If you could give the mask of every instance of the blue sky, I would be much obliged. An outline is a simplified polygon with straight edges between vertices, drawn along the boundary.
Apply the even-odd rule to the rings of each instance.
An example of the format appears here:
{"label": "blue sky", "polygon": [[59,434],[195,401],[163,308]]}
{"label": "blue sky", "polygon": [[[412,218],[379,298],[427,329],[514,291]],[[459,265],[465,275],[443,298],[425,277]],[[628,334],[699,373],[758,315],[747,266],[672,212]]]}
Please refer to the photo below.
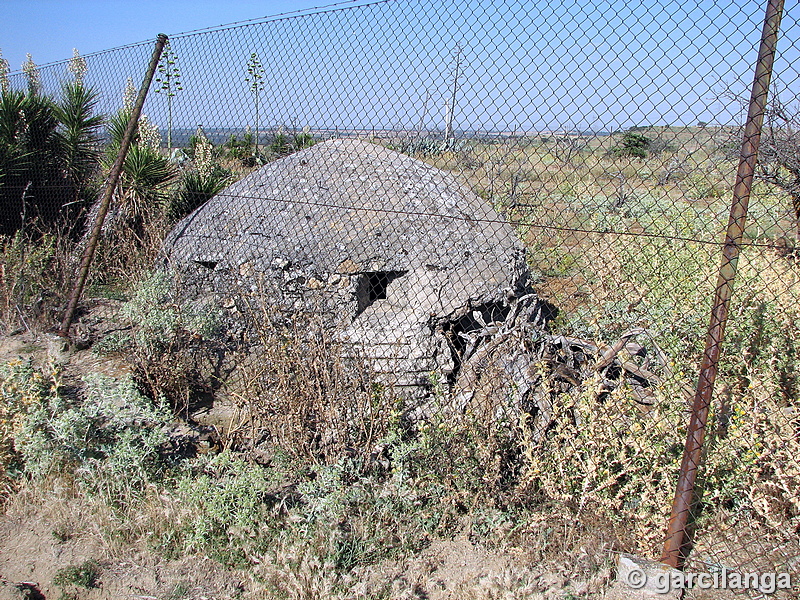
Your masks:
{"label": "blue sky", "polygon": [[85,54],[155,38],[158,33],[175,34],[183,32],[330,4],[334,0],[228,0],[0,0],[0,49],[13,70],[19,70],[27,53],[31,53],[36,64],[46,64],[71,57],[73,47]]}
{"label": "blue sky", "polygon": [[[109,115],[119,108],[127,77],[139,84],[157,32],[168,33],[182,73],[183,90],[173,99],[172,126],[176,128],[290,128],[338,129],[389,128],[441,130],[452,88],[453,52],[459,45],[463,58],[454,122],[456,129],[500,131],[592,130],[607,131],[641,125],[733,124],[741,121],[740,105],[723,99],[725,90],[748,94],[764,13],[764,0],[431,0],[349,1],[323,11],[310,10],[325,1],[291,2],[141,0],[135,3],[114,1],[0,0],[4,9],[0,40],[4,56],[17,70],[28,50],[39,65],[69,58],[73,46],[89,56],[87,82],[102,95],[100,110]],[[800,7],[788,2],[776,66],[782,92],[796,99],[800,72]],[[247,60],[255,51],[262,60],[265,80],[257,114],[246,79]],[[163,129],[169,121],[165,95],[150,93],[145,112]],[[63,62],[41,70],[45,92],[56,96],[67,72]],[[302,13],[187,36],[179,33],[298,10]],[[142,41],[147,43],[107,52],[97,52]],[[12,84],[22,89],[25,83],[18,76]]]}

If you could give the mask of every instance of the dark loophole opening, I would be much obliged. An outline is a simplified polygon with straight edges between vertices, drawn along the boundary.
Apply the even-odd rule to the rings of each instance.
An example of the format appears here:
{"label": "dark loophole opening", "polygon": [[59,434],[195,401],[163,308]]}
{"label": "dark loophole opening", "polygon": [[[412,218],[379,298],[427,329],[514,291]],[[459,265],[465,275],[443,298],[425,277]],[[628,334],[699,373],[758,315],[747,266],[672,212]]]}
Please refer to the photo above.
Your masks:
{"label": "dark loophole opening", "polygon": [[207,269],[211,270],[215,269],[218,263],[215,261],[199,260],[194,261],[199,265]]}
{"label": "dark loophole opening", "polygon": [[356,316],[360,315],[361,313],[378,300],[386,299],[388,287],[391,282],[407,273],[407,271],[377,271],[363,273],[359,278],[356,290],[357,306]]}

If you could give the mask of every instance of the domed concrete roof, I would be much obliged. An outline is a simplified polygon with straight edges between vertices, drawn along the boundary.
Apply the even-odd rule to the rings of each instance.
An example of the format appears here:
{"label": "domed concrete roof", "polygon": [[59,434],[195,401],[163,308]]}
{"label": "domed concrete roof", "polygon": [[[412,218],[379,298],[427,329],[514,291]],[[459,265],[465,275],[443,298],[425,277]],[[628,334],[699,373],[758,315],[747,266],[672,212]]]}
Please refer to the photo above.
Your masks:
{"label": "domed concrete roof", "polygon": [[[473,312],[477,307],[500,303],[526,285],[528,274],[523,250],[512,227],[486,203],[448,173],[423,162],[362,140],[337,138],[272,162],[234,183],[176,225],[165,241],[164,252],[169,264],[189,278],[212,280],[216,293],[232,295],[225,287],[250,288],[275,297],[275,303],[297,310],[312,304],[311,298],[322,298],[324,309],[345,321],[348,337],[374,358],[389,360],[396,370],[410,369],[418,374],[430,371],[432,324],[438,317],[456,319]],[[413,357],[417,368],[397,366]]]}

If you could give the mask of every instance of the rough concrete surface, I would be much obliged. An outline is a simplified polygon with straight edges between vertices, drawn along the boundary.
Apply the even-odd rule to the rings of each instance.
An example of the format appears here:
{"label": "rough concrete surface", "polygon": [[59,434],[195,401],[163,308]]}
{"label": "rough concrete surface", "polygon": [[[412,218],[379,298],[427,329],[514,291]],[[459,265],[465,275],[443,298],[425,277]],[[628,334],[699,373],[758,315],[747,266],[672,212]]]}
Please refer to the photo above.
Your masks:
{"label": "rough concrete surface", "polygon": [[165,241],[164,253],[167,264],[181,275],[189,293],[217,295],[224,306],[242,307],[244,297],[258,295],[271,306],[287,311],[322,314],[343,331],[343,336],[373,360],[377,371],[395,376],[394,384],[411,389],[424,389],[433,370],[449,376],[458,360],[456,347],[441,324],[458,322],[459,331],[483,327],[470,316],[477,311],[480,320],[492,322],[508,312],[508,300],[526,289],[528,277],[524,251],[513,229],[485,202],[447,173],[415,159],[362,140],[336,139],[275,161],[233,184],[175,226]]}

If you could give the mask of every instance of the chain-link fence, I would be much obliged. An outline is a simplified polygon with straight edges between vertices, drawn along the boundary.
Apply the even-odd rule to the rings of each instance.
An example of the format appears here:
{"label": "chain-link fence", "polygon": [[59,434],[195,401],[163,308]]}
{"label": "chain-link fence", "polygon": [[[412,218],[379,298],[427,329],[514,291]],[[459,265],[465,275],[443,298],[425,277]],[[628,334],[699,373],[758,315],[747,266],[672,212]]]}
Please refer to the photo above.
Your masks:
{"label": "chain-link fence", "polygon": [[[261,355],[287,327],[335,344],[343,360],[365,359],[407,427],[468,420],[496,443],[496,483],[524,496],[597,511],[627,524],[631,550],[658,556],[676,483],[722,249],[764,15],[762,2],[568,2],[420,3],[394,0],[335,8],[169,37],[103,230],[90,293],[157,262],[176,277],[197,339],[212,320],[227,333],[210,390],[240,409],[277,381]],[[696,570],[778,571],[800,576],[800,453],[797,368],[800,208],[797,10],[784,14],[729,321],[706,433],[703,467],[692,510],[690,567]],[[10,257],[20,231],[63,250],[65,266],[81,253],[105,172],[113,160],[154,45],[148,42],[9,74],[3,84],[0,193],[7,262],[3,273],[4,319],[10,330],[43,300],[35,282],[12,281]],[[316,406],[302,417],[344,423],[308,443],[346,447],[369,440],[370,398],[358,398],[346,407]],[[251,438],[270,426],[249,420]]]}

